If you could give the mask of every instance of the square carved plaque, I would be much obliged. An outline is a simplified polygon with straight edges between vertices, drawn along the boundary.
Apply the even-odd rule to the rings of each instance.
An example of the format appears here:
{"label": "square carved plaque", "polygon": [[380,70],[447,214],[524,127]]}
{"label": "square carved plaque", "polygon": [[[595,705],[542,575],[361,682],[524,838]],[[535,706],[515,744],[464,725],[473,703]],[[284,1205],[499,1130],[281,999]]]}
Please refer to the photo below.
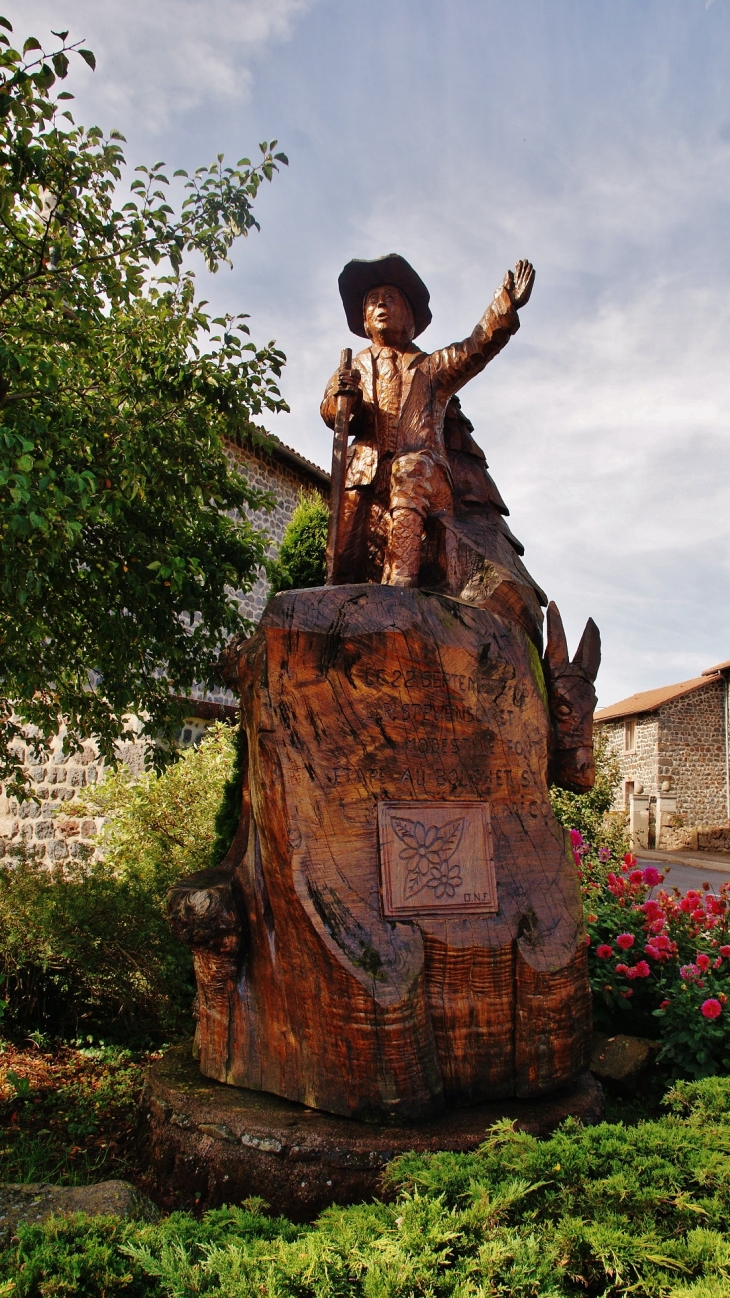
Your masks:
{"label": "square carved plaque", "polygon": [[488,803],[481,802],[381,801],[378,805],[378,821],[383,913],[387,917],[434,916],[497,913],[498,906]]}

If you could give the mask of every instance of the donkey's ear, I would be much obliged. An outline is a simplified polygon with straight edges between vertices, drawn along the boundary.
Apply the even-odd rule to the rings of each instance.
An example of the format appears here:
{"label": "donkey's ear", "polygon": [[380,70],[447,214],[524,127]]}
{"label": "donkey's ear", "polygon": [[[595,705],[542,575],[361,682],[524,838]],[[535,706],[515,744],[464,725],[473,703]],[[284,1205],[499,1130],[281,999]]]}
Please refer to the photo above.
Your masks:
{"label": "donkey's ear", "polygon": [[584,669],[591,681],[595,681],[601,661],[601,643],[599,630],[593,619],[589,617],[574,658],[573,663],[578,665]]}
{"label": "donkey's ear", "polygon": [[564,673],[569,665],[568,647],[562,620],[558,608],[552,600],[547,607],[547,644],[545,652],[545,660],[551,675],[555,677]]}

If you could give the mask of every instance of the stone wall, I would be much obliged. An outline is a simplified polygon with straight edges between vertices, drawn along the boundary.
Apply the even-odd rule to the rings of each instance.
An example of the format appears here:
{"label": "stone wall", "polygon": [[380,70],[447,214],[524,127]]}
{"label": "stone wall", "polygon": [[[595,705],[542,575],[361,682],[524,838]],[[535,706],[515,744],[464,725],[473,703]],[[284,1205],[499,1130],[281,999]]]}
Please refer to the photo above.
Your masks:
{"label": "stone wall", "polygon": [[[15,749],[24,761],[29,778],[33,798],[20,803],[14,798],[0,797],[0,858],[26,854],[51,866],[68,859],[87,859],[97,854],[92,841],[99,829],[102,820],[74,813],[88,786],[96,784],[102,774],[103,764],[92,741],[83,745],[83,751],[70,757],[62,753],[62,733],[53,740],[50,756],[44,762],[34,762],[31,748],[16,743]],[[142,746],[126,743],[120,746],[120,756],[136,772],[143,767]]]}
{"label": "stone wall", "polygon": [[610,753],[617,757],[621,774],[621,781],[617,790],[614,808],[623,811],[625,807],[625,784],[632,781],[635,788],[640,784],[648,795],[655,795],[658,788],[658,719],[656,714],[646,714],[636,718],[635,751],[626,752],[624,748],[624,719],[614,722],[597,723],[596,729],[606,736]]}
{"label": "stone wall", "polygon": [[670,781],[672,791],[677,796],[677,815],[683,817],[687,825],[719,825],[728,822],[725,759],[725,735],[724,722],[725,686],[723,680],[717,680],[663,705],[660,710],[658,761],[659,782]]}

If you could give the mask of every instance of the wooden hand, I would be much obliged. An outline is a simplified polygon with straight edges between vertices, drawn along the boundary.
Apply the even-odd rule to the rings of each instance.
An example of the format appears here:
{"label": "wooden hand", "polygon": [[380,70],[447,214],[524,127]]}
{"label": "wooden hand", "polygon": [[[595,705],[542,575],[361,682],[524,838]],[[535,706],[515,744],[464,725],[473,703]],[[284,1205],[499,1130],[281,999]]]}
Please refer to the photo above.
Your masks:
{"label": "wooden hand", "polygon": [[338,369],[336,395],[338,396],[343,395],[354,396],[360,394],[360,388],[361,376],[358,368],[348,368],[342,367]]}
{"label": "wooden hand", "polygon": [[509,294],[515,309],[519,310],[528,302],[532,291],[535,275],[534,267],[528,260],[518,260],[514,272],[508,271],[505,276],[503,284]]}

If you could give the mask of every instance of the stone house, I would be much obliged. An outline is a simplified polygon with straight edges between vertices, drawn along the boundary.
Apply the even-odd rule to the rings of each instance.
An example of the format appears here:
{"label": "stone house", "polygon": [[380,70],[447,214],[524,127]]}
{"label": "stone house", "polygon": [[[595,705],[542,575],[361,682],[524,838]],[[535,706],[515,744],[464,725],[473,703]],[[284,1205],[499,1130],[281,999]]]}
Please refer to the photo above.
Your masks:
{"label": "stone house", "polygon": [[595,712],[596,729],[607,738],[609,750],[617,757],[622,777],[615,808],[631,812],[633,833],[638,846],[710,846],[698,842],[698,833],[708,836],[710,826],[717,831],[714,837],[727,838],[730,821],[730,768],[728,735],[730,727],[730,660],[707,669],[697,678],[637,694]]}
{"label": "stone house", "polygon": [[[103,763],[98,757],[93,743],[84,744],[82,753],[66,758],[62,751],[62,734],[53,741],[50,760],[40,765],[26,763],[31,786],[37,799],[19,803],[0,795],[0,857],[23,841],[36,857],[50,863],[88,855],[88,840],[97,833],[101,821],[74,818],[74,804],[82,790],[99,779]],[[329,497],[329,474],[275,438],[270,451],[242,441],[229,443],[228,454],[253,487],[270,491],[277,501],[274,510],[251,515],[259,525],[272,537],[271,554],[276,552],[297,504],[300,491],[314,489]],[[236,720],[238,713],[235,697],[222,686],[211,694],[197,689],[190,699],[190,710],[179,735],[183,747],[196,742],[214,720]],[[242,612],[255,621],[261,616],[267,599],[267,580],[262,572],[251,591],[238,599]],[[120,756],[134,772],[143,766],[144,746],[127,743],[120,747]],[[55,814],[63,807],[62,817]]]}

